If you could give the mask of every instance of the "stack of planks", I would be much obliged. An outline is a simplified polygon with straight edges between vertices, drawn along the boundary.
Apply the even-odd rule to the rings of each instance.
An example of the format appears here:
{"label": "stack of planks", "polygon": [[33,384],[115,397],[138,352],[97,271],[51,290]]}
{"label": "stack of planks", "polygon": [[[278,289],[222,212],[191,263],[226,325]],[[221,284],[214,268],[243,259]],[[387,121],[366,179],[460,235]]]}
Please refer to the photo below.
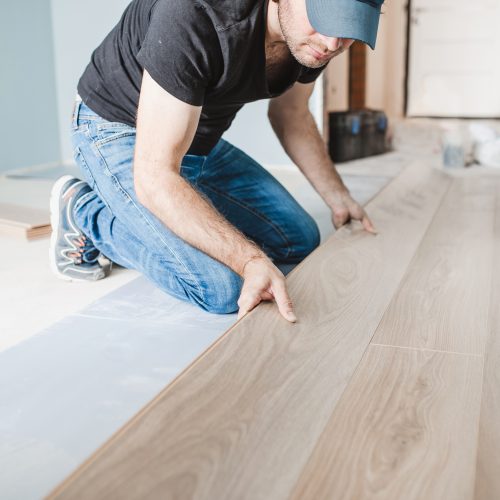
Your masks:
{"label": "stack of planks", "polygon": [[49,211],[35,208],[5,203],[0,203],[0,234],[5,235],[23,238],[30,240],[49,236],[51,233],[51,228]]}
{"label": "stack of planks", "polygon": [[58,488],[50,498],[127,499],[280,499],[492,500],[500,497],[500,383],[498,367],[500,360],[500,177],[452,177],[435,170],[414,166],[406,170],[366,207],[380,233],[376,236],[363,232],[358,224],[342,228],[288,276],[289,287],[299,321],[291,325],[280,317],[274,304],[263,304],[239,321]]}

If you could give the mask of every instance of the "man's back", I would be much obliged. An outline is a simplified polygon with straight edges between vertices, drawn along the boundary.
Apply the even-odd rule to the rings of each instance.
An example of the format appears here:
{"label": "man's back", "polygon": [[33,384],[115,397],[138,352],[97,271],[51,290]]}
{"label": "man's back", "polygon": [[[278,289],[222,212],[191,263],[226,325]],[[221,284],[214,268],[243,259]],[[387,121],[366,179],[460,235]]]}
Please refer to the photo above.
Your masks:
{"label": "man's back", "polygon": [[237,112],[245,103],[280,95],[297,81],[304,83],[314,80],[322,70],[307,68],[294,60],[290,77],[280,88],[269,89],[266,74],[265,36],[266,32],[267,0],[141,0],[134,0],[127,8],[120,21],[94,53],[91,61],[79,83],[78,90],[85,103],[107,120],[120,122],[135,126],[138,101],[144,68],[169,93],[187,103],[203,107],[197,131],[188,153],[202,155],[208,154],[231,123]]}

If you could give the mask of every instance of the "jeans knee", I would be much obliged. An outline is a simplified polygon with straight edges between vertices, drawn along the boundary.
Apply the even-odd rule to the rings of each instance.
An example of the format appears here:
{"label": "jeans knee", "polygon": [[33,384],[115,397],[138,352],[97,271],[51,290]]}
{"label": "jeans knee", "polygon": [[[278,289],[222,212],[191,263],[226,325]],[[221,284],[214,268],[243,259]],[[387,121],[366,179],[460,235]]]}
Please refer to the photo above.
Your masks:
{"label": "jeans knee", "polygon": [[243,283],[243,279],[229,268],[221,264],[220,268],[209,276],[204,277],[202,284],[202,291],[201,295],[193,291],[191,295],[200,307],[208,312],[218,314],[230,314],[238,311],[239,307],[237,303],[240,296]]}
{"label": "jeans knee", "polygon": [[218,314],[227,314],[237,312],[239,308],[238,303],[243,283],[242,278],[232,271],[229,271],[225,276],[212,283],[205,293],[205,307],[207,311]]}
{"label": "jeans knee", "polygon": [[309,240],[308,239],[309,250],[308,254],[313,252],[315,249],[319,247],[321,238],[319,228],[317,224],[314,220],[312,220],[311,229],[310,227],[311,233]]}
{"label": "jeans knee", "polygon": [[295,260],[302,260],[315,250],[320,244],[320,232],[317,224],[312,217],[308,218],[301,223],[299,230],[300,237],[298,239],[291,248],[289,254],[288,259]]}

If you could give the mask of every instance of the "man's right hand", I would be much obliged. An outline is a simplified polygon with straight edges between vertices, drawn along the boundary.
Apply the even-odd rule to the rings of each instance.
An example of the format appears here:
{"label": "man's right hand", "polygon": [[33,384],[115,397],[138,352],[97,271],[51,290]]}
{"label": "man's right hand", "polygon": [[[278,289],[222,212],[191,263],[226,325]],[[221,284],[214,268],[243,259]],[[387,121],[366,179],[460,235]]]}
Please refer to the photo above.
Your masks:
{"label": "man's right hand", "polygon": [[275,300],[278,307],[279,311],[285,319],[291,322],[297,321],[293,308],[293,304],[287,292],[285,276],[281,272],[272,262],[267,256],[257,256],[250,259],[244,266],[243,275],[244,282],[238,302],[239,309],[238,320],[254,308],[263,300]]}

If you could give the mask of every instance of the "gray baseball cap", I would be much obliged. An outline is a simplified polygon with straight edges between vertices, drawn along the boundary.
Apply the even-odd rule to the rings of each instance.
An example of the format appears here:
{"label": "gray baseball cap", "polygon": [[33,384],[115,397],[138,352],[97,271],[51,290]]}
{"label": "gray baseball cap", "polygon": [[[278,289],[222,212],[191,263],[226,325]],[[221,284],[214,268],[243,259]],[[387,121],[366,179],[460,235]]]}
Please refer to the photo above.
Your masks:
{"label": "gray baseball cap", "polygon": [[306,0],[306,6],[309,22],[316,31],[326,36],[359,40],[367,44],[373,49],[375,48],[381,7],[385,0]]}

